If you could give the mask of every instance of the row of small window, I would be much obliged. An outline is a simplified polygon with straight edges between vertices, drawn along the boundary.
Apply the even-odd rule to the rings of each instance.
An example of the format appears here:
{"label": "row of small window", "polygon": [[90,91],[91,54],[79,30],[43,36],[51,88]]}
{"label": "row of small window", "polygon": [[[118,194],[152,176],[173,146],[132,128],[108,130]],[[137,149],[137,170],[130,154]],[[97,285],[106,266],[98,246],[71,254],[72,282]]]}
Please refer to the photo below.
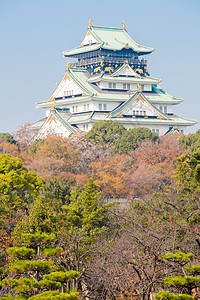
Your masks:
{"label": "row of small window", "polygon": [[161,112],[167,113],[167,106],[162,107],[164,106],[160,106],[159,108]]}
{"label": "row of small window", "polygon": [[[123,89],[126,90],[130,90],[130,85],[128,82],[127,84],[123,84]],[[116,89],[116,83],[109,83],[109,89]],[[144,90],[144,84],[141,84],[141,90]]]}
{"label": "row of small window", "polygon": [[155,133],[159,134],[159,129],[152,129],[152,132],[157,132]]}
{"label": "row of small window", "polygon": [[72,106],[72,110],[73,114],[74,112],[78,112],[78,106]]}
{"label": "row of small window", "polygon": [[[116,83],[109,83],[109,89],[116,89]],[[130,84],[123,84],[123,89],[126,90],[130,90]]]}
{"label": "row of small window", "polygon": [[84,104],[84,111],[89,111],[89,104]]}
{"label": "row of small window", "polygon": [[107,104],[103,104],[99,103],[99,111],[103,111],[101,110],[106,111],[107,111]]}
{"label": "row of small window", "polygon": [[88,124],[84,124],[83,126],[83,130],[88,130]]}
{"label": "row of small window", "polygon": [[133,110],[133,115],[147,116],[146,115],[146,111],[141,111],[135,110],[137,111]]}
{"label": "row of small window", "polygon": [[64,91],[64,96],[68,96],[73,95],[73,90],[67,90],[69,91]]}
{"label": "row of small window", "polygon": [[[107,111],[107,104],[105,104],[99,103],[99,111]],[[73,113],[78,112],[78,106],[72,106],[72,111]],[[88,105],[90,104],[84,104],[84,111],[89,111],[90,106]]]}

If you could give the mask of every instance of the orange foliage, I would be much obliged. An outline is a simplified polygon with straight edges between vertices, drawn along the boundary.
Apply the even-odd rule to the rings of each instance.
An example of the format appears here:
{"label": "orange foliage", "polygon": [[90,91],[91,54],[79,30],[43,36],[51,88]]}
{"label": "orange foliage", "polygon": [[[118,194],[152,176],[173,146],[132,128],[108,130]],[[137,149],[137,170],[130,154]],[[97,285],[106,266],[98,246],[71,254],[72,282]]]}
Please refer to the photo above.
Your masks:
{"label": "orange foliage", "polygon": [[19,156],[19,152],[18,147],[14,144],[9,143],[5,141],[4,141],[0,143],[0,153],[4,154],[7,153],[11,155],[17,157],[15,156]]}
{"label": "orange foliage", "polygon": [[129,176],[127,171],[129,167],[129,158],[126,154],[120,155],[118,154],[112,157],[102,157],[97,161],[90,165],[91,171],[90,175],[93,177],[95,183],[101,187],[102,195],[107,198],[121,198],[128,197],[130,192],[131,192],[128,183]]}

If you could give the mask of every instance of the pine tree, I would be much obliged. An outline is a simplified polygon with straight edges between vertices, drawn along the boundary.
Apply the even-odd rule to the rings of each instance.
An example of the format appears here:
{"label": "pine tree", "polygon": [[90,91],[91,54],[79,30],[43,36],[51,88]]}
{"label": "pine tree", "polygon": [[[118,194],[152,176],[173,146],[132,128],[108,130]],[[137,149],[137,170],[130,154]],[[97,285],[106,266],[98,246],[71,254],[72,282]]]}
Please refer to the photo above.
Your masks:
{"label": "pine tree", "polygon": [[[25,246],[8,248],[8,251],[10,262],[9,268],[11,272],[7,278],[2,280],[1,287],[10,287],[10,295],[0,298],[1,299],[42,299],[75,300],[79,298],[76,290],[72,289],[70,291],[70,286],[69,282],[79,276],[79,273],[75,271],[64,272],[62,267],[58,263],[58,255],[62,252],[62,248],[58,247],[52,246],[55,242],[55,234],[48,234],[40,232],[37,232],[33,234],[22,234],[21,239]],[[15,274],[14,279],[12,274]],[[72,287],[75,287],[74,282]]]}
{"label": "pine tree", "polygon": [[167,286],[182,293],[175,294],[165,290],[158,292],[155,296],[155,300],[190,300],[199,299],[200,294],[198,290],[200,286],[200,265],[186,266],[189,263],[191,263],[191,259],[195,256],[191,253],[186,254],[180,251],[179,251],[174,254],[170,253],[165,254],[163,258],[168,262],[172,264],[176,265],[182,270],[182,274],[175,276],[169,276],[164,279],[164,286]]}

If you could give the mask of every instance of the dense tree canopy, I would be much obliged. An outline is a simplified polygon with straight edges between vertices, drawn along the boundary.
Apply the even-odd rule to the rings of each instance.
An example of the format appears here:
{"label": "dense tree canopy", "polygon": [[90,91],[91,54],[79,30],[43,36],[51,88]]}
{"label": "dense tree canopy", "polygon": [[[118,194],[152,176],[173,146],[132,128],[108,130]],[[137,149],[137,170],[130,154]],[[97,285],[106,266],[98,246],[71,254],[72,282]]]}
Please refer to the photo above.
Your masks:
{"label": "dense tree canopy", "polygon": [[158,140],[159,138],[158,134],[154,133],[156,132],[151,132],[151,130],[147,128],[140,127],[138,128],[134,128],[130,129],[127,131],[123,132],[122,136],[115,142],[114,146],[113,153],[117,153],[120,154],[125,153],[127,154],[136,149],[141,141],[150,141],[154,142]]}
{"label": "dense tree canopy", "polygon": [[198,148],[200,148],[200,130],[197,130],[196,133],[191,133],[187,135],[182,135],[179,140],[179,145],[180,145],[182,149],[186,149],[192,152],[195,151],[197,151]]}
{"label": "dense tree canopy", "polygon": [[90,131],[86,134],[87,139],[94,143],[107,144],[111,144],[118,140],[126,130],[126,129],[123,125],[110,120],[106,121],[106,120],[102,121],[99,121],[95,123]]}
{"label": "dense tree canopy", "polygon": [[200,155],[194,140],[183,150],[178,135],[168,135],[159,138],[156,134],[145,128],[127,130],[119,124],[109,121],[98,123],[96,134],[78,132],[67,139],[50,135],[46,140],[36,141],[31,145],[31,135],[28,126],[17,133],[19,146],[4,140],[0,140],[0,263],[0,299],[72,299],[119,300],[137,299],[142,300],[163,299],[186,300],[198,299],[200,246],[200,177],[199,173]]}

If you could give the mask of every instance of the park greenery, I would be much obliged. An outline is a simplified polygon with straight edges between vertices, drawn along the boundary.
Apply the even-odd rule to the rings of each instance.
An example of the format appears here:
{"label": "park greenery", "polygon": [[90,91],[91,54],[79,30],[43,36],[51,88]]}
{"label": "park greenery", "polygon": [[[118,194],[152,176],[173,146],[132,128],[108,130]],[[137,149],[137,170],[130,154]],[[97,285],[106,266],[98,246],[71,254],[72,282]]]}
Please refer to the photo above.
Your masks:
{"label": "park greenery", "polygon": [[104,300],[134,299],[143,300],[185,300],[200,299],[200,175],[200,131],[187,135],[171,134],[161,137],[146,128],[127,129],[112,121],[98,121],[87,134],[83,132],[72,134],[68,139],[52,135],[43,140],[35,141],[29,127],[25,126],[13,134],[0,133],[0,290],[0,299],[5,300],[45,299],[66,300],[91,299]]}

